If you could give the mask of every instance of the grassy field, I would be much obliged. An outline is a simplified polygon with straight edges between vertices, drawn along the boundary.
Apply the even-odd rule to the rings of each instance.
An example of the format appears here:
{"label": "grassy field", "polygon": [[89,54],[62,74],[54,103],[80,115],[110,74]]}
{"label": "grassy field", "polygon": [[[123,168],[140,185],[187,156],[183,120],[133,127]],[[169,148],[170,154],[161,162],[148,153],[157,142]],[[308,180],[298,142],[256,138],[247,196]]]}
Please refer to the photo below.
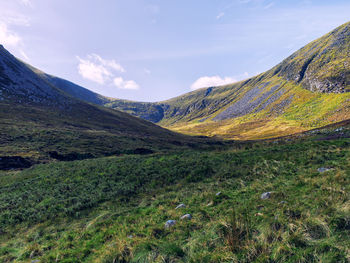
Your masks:
{"label": "grassy field", "polygon": [[[0,172],[0,262],[30,262],[34,260],[45,262],[349,262],[350,258],[350,149],[349,128],[343,127],[311,132],[307,135],[270,141],[237,143],[220,150],[202,151],[188,150],[176,153],[142,156],[128,155],[120,157],[109,157],[70,162],[62,162],[38,165],[22,171]],[[176,220],[175,226],[167,228],[163,225],[168,220]],[[181,220],[180,217],[188,213],[193,217],[189,220]],[[263,200],[260,195],[270,191],[270,198]],[[185,204],[186,208],[174,209],[181,203]],[[318,168],[329,168],[324,173]]]}

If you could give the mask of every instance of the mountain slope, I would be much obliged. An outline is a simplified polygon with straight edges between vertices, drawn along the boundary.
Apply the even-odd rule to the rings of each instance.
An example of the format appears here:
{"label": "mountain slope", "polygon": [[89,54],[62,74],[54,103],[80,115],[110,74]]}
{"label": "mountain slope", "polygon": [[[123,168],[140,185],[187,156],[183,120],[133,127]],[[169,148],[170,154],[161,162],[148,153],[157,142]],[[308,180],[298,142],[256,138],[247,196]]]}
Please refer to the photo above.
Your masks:
{"label": "mountain slope", "polygon": [[[192,138],[169,131],[149,122],[118,111],[95,105],[77,99],[64,92],[71,87],[62,90],[47,81],[48,76],[36,73],[30,67],[18,60],[1,46],[0,51],[0,145],[0,157],[9,156],[29,157],[33,162],[52,159],[68,160],[81,159],[98,156],[127,153],[149,153],[156,151],[174,149],[184,146],[192,148],[199,139]],[[57,83],[70,84],[63,80],[50,78]],[[80,92],[74,85],[75,92]]]}
{"label": "mountain slope", "polygon": [[[238,83],[221,87],[210,87],[194,91],[167,101],[156,103],[141,103],[116,100],[105,105],[120,110],[151,120],[165,127],[188,134],[218,136],[237,139],[258,139],[267,138],[290,134],[316,128],[350,118],[350,64],[350,23],[347,23],[301,49],[272,69],[260,75]],[[150,116],[147,112],[156,113],[151,108],[157,108],[156,118]]]}
{"label": "mountain slope", "polygon": [[41,75],[46,81],[74,97],[82,100],[85,101],[99,105],[103,105],[109,102],[111,99],[108,98],[93,92],[80,86],[73,83],[64,79],[59,78],[51,75],[45,74]]}

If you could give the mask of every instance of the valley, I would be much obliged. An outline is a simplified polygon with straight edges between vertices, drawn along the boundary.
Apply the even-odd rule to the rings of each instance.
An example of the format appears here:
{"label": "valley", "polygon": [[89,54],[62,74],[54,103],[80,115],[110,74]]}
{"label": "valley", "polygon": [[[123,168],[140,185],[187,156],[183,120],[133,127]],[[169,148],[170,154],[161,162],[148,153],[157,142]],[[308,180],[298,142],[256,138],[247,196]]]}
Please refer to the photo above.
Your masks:
{"label": "valley", "polygon": [[45,73],[21,61],[1,46],[0,53],[0,262],[62,263],[91,262],[102,263],[157,262],[345,262],[350,262],[350,70],[350,23],[347,23],[301,49],[270,70],[246,80],[223,86],[202,88],[172,99],[156,103],[138,102],[105,97],[69,81]]}
{"label": "valley", "polygon": [[264,139],[287,135],[320,127],[350,118],[349,72],[350,28],[349,22],[304,47],[270,70],[257,76],[238,83],[219,87],[210,87],[202,89],[165,101],[157,103],[141,103],[116,100],[107,103],[106,106],[124,111],[136,116],[149,120],[172,130],[193,135],[217,136],[228,139],[247,140]]}

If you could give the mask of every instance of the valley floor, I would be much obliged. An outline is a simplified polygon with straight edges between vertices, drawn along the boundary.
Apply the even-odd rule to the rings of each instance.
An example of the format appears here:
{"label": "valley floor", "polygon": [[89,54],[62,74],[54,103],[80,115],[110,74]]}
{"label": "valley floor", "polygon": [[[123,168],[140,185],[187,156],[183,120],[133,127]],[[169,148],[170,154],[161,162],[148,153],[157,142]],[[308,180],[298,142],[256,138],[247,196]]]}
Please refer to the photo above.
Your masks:
{"label": "valley floor", "polygon": [[[109,157],[70,162],[59,162],[40,165],[21,171],[0,172],[0,262],[210,262],[350,262],[350,131],[349,126],[315,131],[303,136],[260,142],[239,142],[221,150],[201,151],[188,150],[176,153],[141,156],[128,155],[120,157]],[[166,228],[165,223],[169,220],[176,220],[175,226]],[[179,219],[186,214],[191,214],[192,219]],[[174,209],[180,204],[186,204],[182,208]],[[261,195],[268,192],[266,200]]]}

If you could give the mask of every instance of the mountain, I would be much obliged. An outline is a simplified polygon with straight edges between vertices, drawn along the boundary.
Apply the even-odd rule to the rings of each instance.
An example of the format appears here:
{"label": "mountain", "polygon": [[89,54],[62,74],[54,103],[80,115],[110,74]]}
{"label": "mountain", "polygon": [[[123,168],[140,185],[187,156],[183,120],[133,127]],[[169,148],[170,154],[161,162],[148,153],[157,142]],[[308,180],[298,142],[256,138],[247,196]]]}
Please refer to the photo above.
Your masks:
{"label": "mountain", "polygon": [[91,91],[67,80],[43,73],[39,71],[40,76],[49,83],[56,87],[57,88],[69,94],[74,97],[87,102],[93,103],[99,105],[103,105],[111,101],[112,99],[106,97]]}
{"label": "mountain", "polygon": [[286,135],[313,129],[350,118],[350,23],[346,23],[328,34],[307,45],[270,70],[253,78],[226,86],[203,88],[169,100],[155,103],[142,103],[119,100],[115,100],[106,104],[106,106],[126,112],[154,122],[164,127],[187,134],[215,136],[237,139],[262,139]]}
{"label": "mountain", "polygon": [[152,123],[125,113],[94,104],[85,102],[87,101],[101,104],[109,100],[67,81],[45,74],[22,62],[9,53],[4,47],[0,45],[0,142],[0,167],[7,167],[8,162],[20,165],[29,165],[22,158],[29,158],[31,162],[39,162],[53,159],[64,160],[82,159],[100,156],[127,153],[138,153],[142,154],[165,150],[175,149],[181,147],[195,147],[196,142],[203,139],[194,138],[171,132]]}

